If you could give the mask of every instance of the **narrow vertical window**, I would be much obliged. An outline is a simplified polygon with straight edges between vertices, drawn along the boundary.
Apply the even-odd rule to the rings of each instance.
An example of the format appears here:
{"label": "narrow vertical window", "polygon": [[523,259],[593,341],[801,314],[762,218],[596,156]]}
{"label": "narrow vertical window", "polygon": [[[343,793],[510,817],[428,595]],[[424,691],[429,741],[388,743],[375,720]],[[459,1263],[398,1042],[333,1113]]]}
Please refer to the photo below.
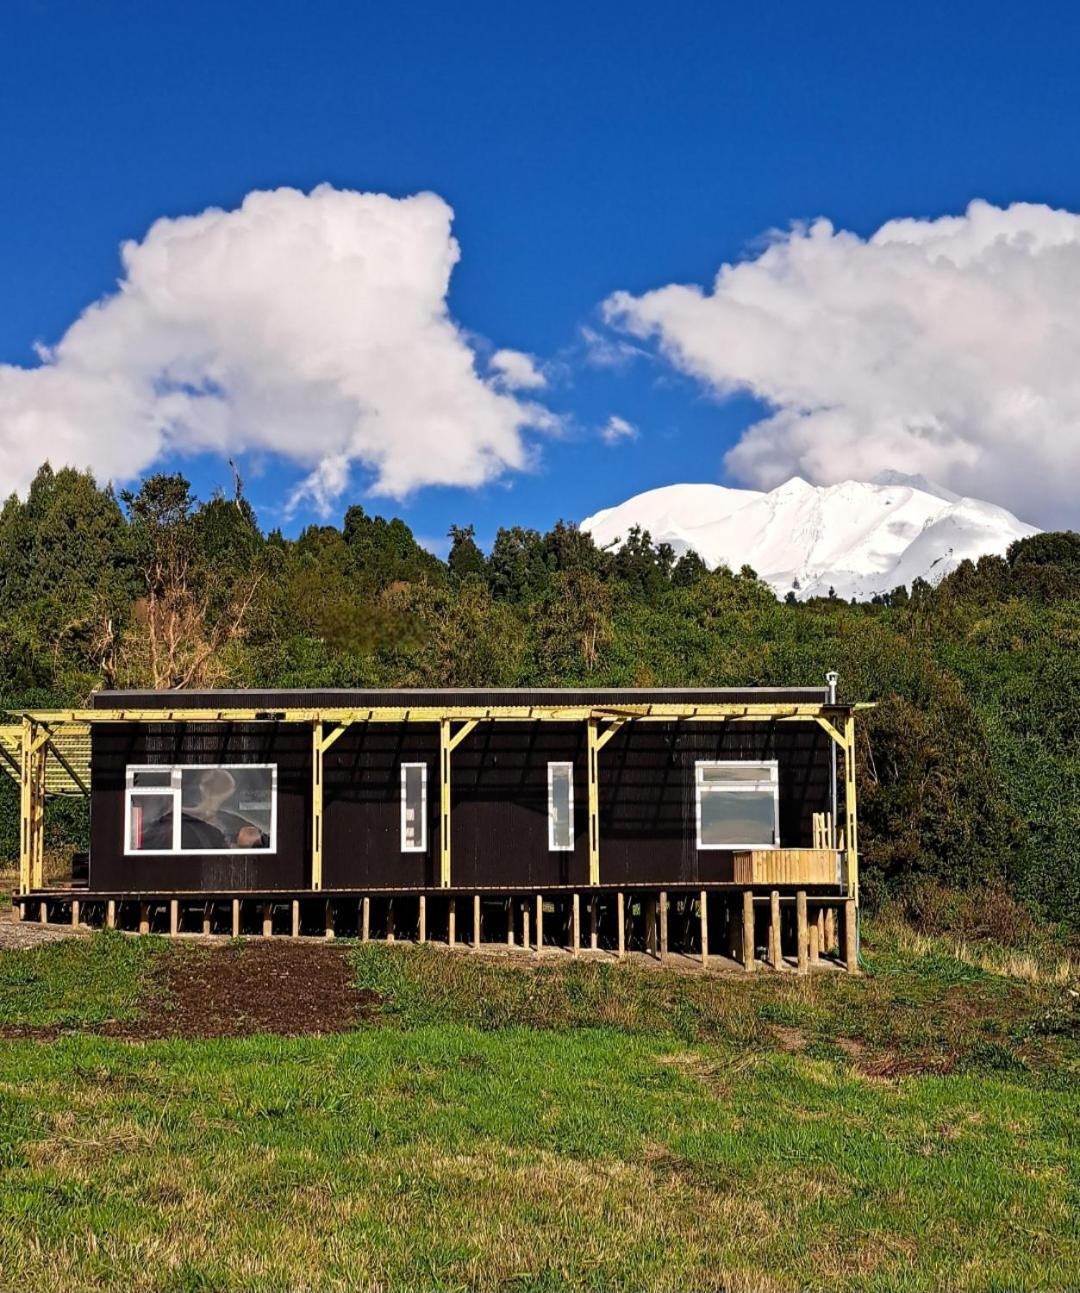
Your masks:
{"label": "narrow vertical window", "polygon": [[401,851],[406,852],[425,852],[427,848],[427,765],[423,763],[410,763],[401,765]]}
{"label": "narrow vertical window", "polygon": [[574,846],[573,809],[573,764],[568,762],[553,762],[548,764],[548,790],[549,850],[572,850]]}

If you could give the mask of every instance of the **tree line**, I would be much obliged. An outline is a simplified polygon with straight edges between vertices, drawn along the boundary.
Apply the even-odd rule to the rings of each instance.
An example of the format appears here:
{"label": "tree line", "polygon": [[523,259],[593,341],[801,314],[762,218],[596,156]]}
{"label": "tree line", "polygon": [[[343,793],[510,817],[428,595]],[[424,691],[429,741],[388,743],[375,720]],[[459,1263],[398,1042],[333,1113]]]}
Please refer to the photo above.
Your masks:
{"label": "tree line", "polygon": [[[199,501],[182,475],[158,474],[119,494],[77,470],[44,465],[23,500],[13,495],[0,512],[0,696],[5,706],[80,704],[97,687],[666,686],[817,685],[830,667],[840,670],[842,697],[878,702],[862,723],[858,755],[865,894],[870,903],[927,878],[956,886],[1001,884],[1042,915],[1080,925],[1080,870],[1074,862],[1080,831],[1080,534],[1041,534],[1013,544],[1006,556],[964,563],[934,588],[922,581],[859,605],[827,598],[779,601],[751,568],[714,570],[635,529],[618,549],[602,549],[576,526],[560,521],[546,533],[520,527],[502,528],[485,555],[471,526],[453,527],[445,562],[418,544],[406,523],[350,506],[341,525],[311,525],[294,538],[262,529],[241,488]],[[0,850],[10,856],[18,843],[10,781],[0,789]],[[53,813],[55,842],[78,841],[86,832],[79,808]]]}

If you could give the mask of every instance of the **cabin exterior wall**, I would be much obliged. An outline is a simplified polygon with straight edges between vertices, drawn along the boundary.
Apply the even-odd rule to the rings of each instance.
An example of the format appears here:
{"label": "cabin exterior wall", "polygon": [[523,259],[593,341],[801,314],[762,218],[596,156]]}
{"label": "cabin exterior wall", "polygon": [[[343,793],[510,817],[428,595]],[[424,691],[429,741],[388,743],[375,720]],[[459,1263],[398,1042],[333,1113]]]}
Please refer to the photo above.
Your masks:
{"label": "cabin exterior wall", "polygon": [[[264,721],[249,723],[111,723],[94,726],[92,737],[90,887],[102,891],[190,890],[208,892],[303,890],[311,885],[312,775],[311,729],[307,724]],[[812,815],[829,808],[829,742],[817,723],[627,722],[599,753],[600,883],[629,886],[731,882],[732,853],[696,848],[695,762],[700,759],[777,759],[779,767],[780,843],[792,848],[812,845]],[[451,885],[454,889],[588,887],[586,724],[580,722],[480,722],[452,754],[452,855]],[[439,731],[436,723],[360,723],[346,729],[324,756],[323,889],[340,890],[436,888],[439,883]],[[277,832],[274,853],[232,853],[164,856],[124,855],[124,775],[129,764],[277,764]],[[427,838],[424,852],[402,852],[400,833],[401,764],[418,761],[427,764]],[[574,848],[565,852],[548,847],[548,762],[571,762],[574,770]]]}

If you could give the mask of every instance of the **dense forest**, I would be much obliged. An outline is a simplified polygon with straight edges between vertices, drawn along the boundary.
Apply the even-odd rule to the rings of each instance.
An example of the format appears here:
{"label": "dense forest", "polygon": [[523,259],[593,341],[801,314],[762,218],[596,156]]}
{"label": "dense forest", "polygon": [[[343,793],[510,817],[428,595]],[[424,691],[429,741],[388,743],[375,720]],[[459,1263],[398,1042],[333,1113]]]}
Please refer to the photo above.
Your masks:
{"label": "dense forest", "polygon": [[[878,702],[862,724],[859,753],[864,890],[869,903],[924,885],[1008,890],[1038,914],[1080,926],[1080,740],[1080,534],[1047,533],[1014,544],[1006,556],[965,563],[936,587],[919,582],[868,605],[828,599],[781,603],[751,569],[713,571],[636,531],[617,552],[601,550],[573,525],[560,522],[546,534],[516,527],[500,531],[486,556],[469,526],[453,529],[445,563],[418,545],[407,525],[349,506],[341,526],[310,526],[294,539],[262,531],[241,489],[200,503],[180,475],[155,475],[119,496],[84,472],[41,468],[25,500],[12,496],[0,512],[0,698],[6,707],[82,703],[95,687],[542,685],[814,685],[829,667],[840,670],[842,697]],[[49,811],[53,845],[81,839],[86,808],[73,803]],[[11,857],[17,846],[15,786],[7,779],[0,788],[0,851]]]}

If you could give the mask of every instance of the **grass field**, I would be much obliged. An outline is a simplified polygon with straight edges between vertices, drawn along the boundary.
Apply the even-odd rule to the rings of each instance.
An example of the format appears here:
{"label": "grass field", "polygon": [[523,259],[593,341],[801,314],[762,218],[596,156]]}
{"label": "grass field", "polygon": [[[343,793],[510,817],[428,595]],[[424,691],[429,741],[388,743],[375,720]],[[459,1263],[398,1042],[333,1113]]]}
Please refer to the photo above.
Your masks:
{"label": "grass field", "polygon": [[[867,952],[867,975],[704,977],[565,961],[532,967],[414,947],[345,946],[359,985],[379,995],[376,1013],[339,1035],[136,1041],[140,1019],[174,1010],[176,958],[246,955],[234,945],[211,952],[157,940],[101,935],[0,955],[0,1208],[0,1283],[4,1288],[201,1288],[768,1289],[1072,1288],[1080,1284],[1080,1049],[1076,993],[1053,972],[1013,978],[969,963],[927,939],[915,950],[889,936]],[[99,1035],[110,1021],[127,1032],[125,1040]]]}

